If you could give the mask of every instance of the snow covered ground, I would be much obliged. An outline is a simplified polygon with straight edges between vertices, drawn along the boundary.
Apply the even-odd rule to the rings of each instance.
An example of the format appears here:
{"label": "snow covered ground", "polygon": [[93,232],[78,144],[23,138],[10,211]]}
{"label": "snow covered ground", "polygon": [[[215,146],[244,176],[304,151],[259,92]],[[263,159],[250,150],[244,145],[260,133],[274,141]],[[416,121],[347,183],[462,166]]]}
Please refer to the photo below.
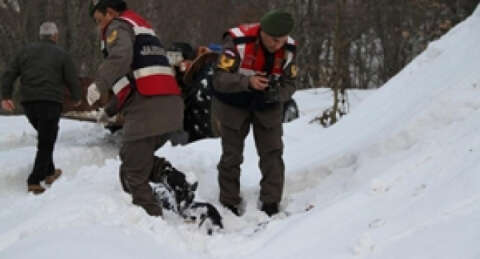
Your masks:
{"label": "snow covered ground", "polygon": [[470,18],[453,29],[440,40],[431,44],[428,49],[382,88],[373,92],[351,92],[352,112],[331,128],[325,129],[309,122],[330,104],[330,96],[323,90],[300,91],[295,97],[302,112],[300,119],[285,125],[285,158],[287,174],[285,196],[282,207],[290,216],[277,216],[259,228],[258,224],[268,221],[267,216],[256,209],[260,175],[257,165],[258,161],[252,138],[247,139],[242,178],[242,192],[247,206],[245,216],[236,217],[219,206],[216,167],[220,154],[219,139],[207,140],[183,147],[165,147],[156,153],[166,157],[182,170],[193,172],[199,181],[198,199],[210,202],[217,206],[224,217],[225,230],[210,237],[193,225],[183,223],[167,213],[164,220],[147,216],[141,209],[131,205],[129,195],[122,192],[118,180],[118,136],[111,136],[98,125],[65,120],[61,121],[61,130],[54,157],[58,167],[64,169],[64,176],[40,197],[25,193],[25,180],[32,165],[35,149],[35,134],[24,117],[0,117],[0,258],[116,258],[329,258],[436,258],[480,258],[480,119],[480,48],[480,9]]}

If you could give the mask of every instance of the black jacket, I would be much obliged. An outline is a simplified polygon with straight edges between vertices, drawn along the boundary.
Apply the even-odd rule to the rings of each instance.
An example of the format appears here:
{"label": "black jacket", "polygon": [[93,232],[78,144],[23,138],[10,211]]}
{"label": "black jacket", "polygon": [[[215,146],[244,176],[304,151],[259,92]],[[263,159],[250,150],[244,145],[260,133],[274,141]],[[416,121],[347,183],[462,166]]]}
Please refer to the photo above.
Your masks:
{"label": "black jacket", "polygon": [[7,68],[2,79],[2,99],[11,99],[15,81],[19,76],[21,81],[20,92],[21,102],[44,101],[50,101],[63,103],[65,94],[66,87],[70,90],[73,101],[79,101],[81,97],[81,90],[76,69],[70,56],[67,52],[50,40],[42,40],[40,42],[29,44],[22,49],[17,55],[13,61]]}

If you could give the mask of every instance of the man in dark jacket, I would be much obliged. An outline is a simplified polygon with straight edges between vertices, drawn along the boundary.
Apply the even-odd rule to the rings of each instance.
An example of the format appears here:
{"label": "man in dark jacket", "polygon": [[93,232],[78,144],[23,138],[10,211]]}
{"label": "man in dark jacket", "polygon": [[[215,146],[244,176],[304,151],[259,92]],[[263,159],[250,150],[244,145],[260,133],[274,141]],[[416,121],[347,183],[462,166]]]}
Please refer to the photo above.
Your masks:
{"label": "man in dark jacket", "polygon": [[20,77],[20,100],[29,121],[38,133],[38,139],[37,152],[33,169],[28,179],[28,191],[39,194],[46,190],[40,183],[45,180],[46,184],[52,184],[62,173],[60,169],[56,169],[53,160],[53,151],[59,129],[58,125],[65,94],[65,88],[69,89],[73,99],[80,105],[81,93],[76,69],[69,54],[56,44],[58,39],[58,30],[54,22],[45,22],[40,27],[40,42],[30,44],[23,48],[9,66],[3,76],[2,101],[2,108],[8,111],[13,111],[15,107],[12,97],[15,80]]}
{"label": "man in dark jacket", "polygon": [[259,24],[246,24],[230,29],[224,36],[224,50],[219,59],[213,83],[215,97],[212,103],[212,112],[214,117],[219,120],[223,152],[218,167],[219,172],[220,202],[237,215],[241,215],[240,178],[240,166],[243,161],[244,141],[252,125],[256,147],[260,158],[259,165],[262,175],[262,179],[260,183],[260,209],[270,216],[278,213],[284,185],[284,165],[283,161],[282,120],[283,103],[290,99],[296,89],[295,82],[297,71],[295,60],[296,42],[288,36],[293,28],[293,17],[284,11],[274,10],[264,15]]}
{"label": "man in dark jacket", "polygon": [[134,204],[141,206],[151,216],[162,216],[162,209],[155,200],[149,180],[156,171],[165,165],[158,165],[166,160],[154,158],[154,152],[168,141],[173,134],[183,128],[183,102],[172,69],[169,65],[164,50],[151,26],[140,16],[127,8],[127,4],[122,0],[95,0],[91,2],[90,11],[102,35],[104,59],[96,74],[94,82],[88,89],[87,97],[88,103],[93,104],[99,100],[102,94],[106,94],[111,90],[114,94],[112,101],[105,110],[108,115],[112,116],[121,111],[125,120],[123,127],[123,144],[119,154],[122,162],[120,169],[120,180],[125,191],[131,193]]}

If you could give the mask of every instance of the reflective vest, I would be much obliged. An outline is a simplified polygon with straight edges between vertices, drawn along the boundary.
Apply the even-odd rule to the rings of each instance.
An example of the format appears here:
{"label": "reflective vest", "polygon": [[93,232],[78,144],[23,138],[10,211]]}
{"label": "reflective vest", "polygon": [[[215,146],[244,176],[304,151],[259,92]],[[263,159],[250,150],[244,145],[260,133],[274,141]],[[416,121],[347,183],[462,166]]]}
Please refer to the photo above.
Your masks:
{"label": "reflective vest", "polygon": [[[172,67],[170,66],[163,47],[149,23],[133,11],[127,10],[120,15],[117,19],[127,22],[133,29],[135,36],[133,61],[131,65],[132,72],[122,77],[115,82],[112,89],[117,98],[117,108],[121,108],[127,98],[130,94],[132,89],[136,89],[139,93],[146,96],[165,95],[178,95],[182,94],[175,78],[175,73]],[[105,46],[106,36],[106,28],[103,33],[102,46],[102,50],[105,57],[108,57],[108,52]]]}
{"label": "reflective vest", "polygon": [[254,24],[249,24],[241,25],[238,27],[230,29],[228,32],[233,39],[237,52],[241,60],[241,64],[239,69],[239,73],[248,76],[256,75],[259,72],[265,72],[268,74],[272,74],[278,77],[282,76],[284,69],[288,67],[294,58],[296,49],[296,42],[289,36],[284,47],[279,50],[275,53],[274,64],[270,71],[265,71],[265,56],[263,48],[259,45],[260,24],[256,23]]}
{"label": "reflective vest", "polygon": [[[274,53],[274,61],[267,69],[266,64],[265,51],[261,45],[260,38],[260,24],[256,24],[246,24],[229,30],[224,36],[228,35],[232,38],[235,45],[235,49],[241,60],[238,73],[248,76],[254,75],[260,72],[266,73],[269,75],[274,75],[277,79],[283,75],[284,71],[294,60],[296,49],[296,42],[289,36],[284,47]],[[237,107],[250,110],[264,110],[275,105],[271,103],[265,103],[262,92],[254,91],[234,93],[223,93],[213,90],[216,97],[224,103]]]}

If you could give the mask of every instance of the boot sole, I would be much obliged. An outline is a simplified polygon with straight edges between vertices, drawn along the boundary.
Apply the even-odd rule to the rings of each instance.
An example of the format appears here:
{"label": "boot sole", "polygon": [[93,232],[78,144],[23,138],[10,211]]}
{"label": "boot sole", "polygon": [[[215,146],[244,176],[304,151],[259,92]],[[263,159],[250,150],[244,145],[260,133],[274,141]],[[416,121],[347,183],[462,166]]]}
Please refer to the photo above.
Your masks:
{"label": "boot sole", "polygon": [[28,190],[28,192],[30,192],[36,195],[43,194],[41,193],[45,192],[46,189],[42,188],[44,187],[40,188],[35,187],[35,189],[29,187]]}
{"label": "boot sole", "polygon": [[47,176],[46,180],[45,178],[45,182],[47,185],[51,185],[52,184],[62,175],[62,171],[58,171],[56,170],[54,174],[55,175],[49,176]]}

